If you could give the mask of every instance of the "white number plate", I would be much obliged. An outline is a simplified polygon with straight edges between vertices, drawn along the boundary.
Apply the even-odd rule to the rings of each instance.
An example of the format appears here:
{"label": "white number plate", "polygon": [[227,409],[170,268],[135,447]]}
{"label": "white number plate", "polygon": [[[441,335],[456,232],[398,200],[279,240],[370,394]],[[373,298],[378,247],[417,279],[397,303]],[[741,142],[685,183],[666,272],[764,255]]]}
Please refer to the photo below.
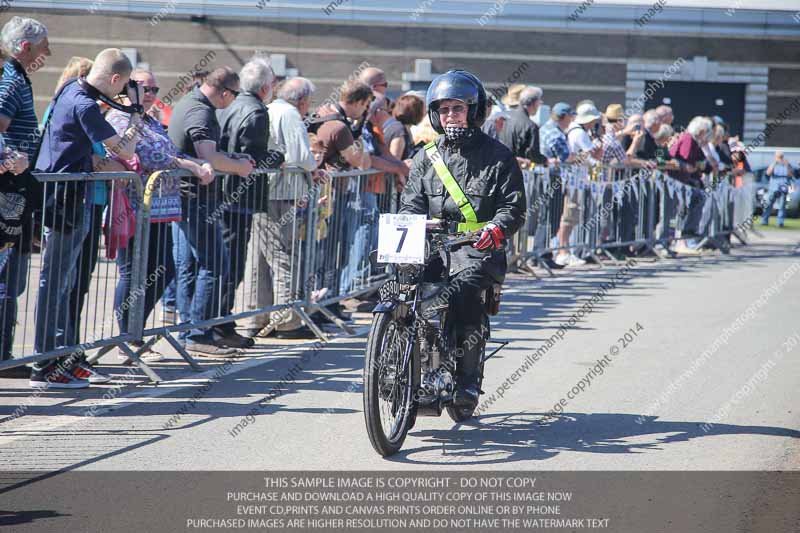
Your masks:
{"label": "white number plate", "polygon": [[379,226],[378,262],[387,263],[424,264],[425,248],[426,215],[421,215],[380,214]]}

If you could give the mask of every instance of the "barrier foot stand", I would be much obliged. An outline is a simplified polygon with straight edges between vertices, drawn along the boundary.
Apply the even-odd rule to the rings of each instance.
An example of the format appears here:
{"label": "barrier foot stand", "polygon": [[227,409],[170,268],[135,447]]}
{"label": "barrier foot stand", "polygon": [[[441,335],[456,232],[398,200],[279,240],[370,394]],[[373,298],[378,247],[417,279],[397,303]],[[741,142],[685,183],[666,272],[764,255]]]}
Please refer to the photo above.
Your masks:
{"label": "barrier foot stand", "polygon": [[355,331],[343,321],[335,315],[329,310],[323,306],[319,306],[318,309],[324,315],[338,327],[344,331],[348,335],[355,335]]}
{"label": "barrier foot stand", "polygon": [[512,341],[496,341],[488,340],[487,343],[499,344],[499,346],[492,351],[489,355],[486,355],[484,350],[484,356],[482,362],[486,361],[492,357],[511,342]]}
{"label": "barrier foot stand", "polygon": [[543,260],[541,256],[538,256],[536,259],[537,265],[545,269],[548,273],[550,277],[555,277],[554,273],[547,263]]}
{"label": "barrier foot stand", "polygon": [[620,264],[620,260],[610,252],[607,248],[602,248],[603,252],[607,257],[613,261],[615,265],[619,265]]}
{"label": "barrier foot stand", "polygon": [[714,243],[718,248],[723,255],[729,255],[730,251],[731,245],[724,237],[720,238],[714,237],[713,240]]}
{"label": "barrier foot stand", "polygon": [[157,384],[163,381],[161,377],[150,367],[139,358],[138,354],[133,351],[124,343],[119,347],[150,380],[153,383]]}
{"label": "barrier foot stand", "polygon": [[748,244],[745,237],[738,231],[733,229],[732,234],[743,246],[747,246]]}
{"label": "barrier foot stand", "polygon": [[655,262],[660,261],[661,258],[655,249],[655,248],[652,243],[648,242],[643,245],[650,251],[655,258]]}
{"label": "barrier foot stand", "polygon": [[105,346],[99,349],[98,352],[87,358],[87,363],[91,365],[94,364],[102,357],[118,346],[119,345],[108,345],[110,346]]}
{"label": "barrier foot stand", "polygon": [[200,372],[204,369],[198,364],[194,358],[190,356],[183,346],[169,333],[165,333],[164,338],[178,353],[185,361],[189,364],[193,371]]}
{"label": "barrier foot stand", "polygon": [[598,266],[602,269],[605,269],[606,267],[603,263],[601,259],[595,252],[596,251],[591,251],[590,255]]}
{"label": "barrier foot stand", "polygon": [[[136,349],[135,352],[140,357],[156,343],[161,337],[157,335],[152,337],[141,346]],[[124,366],[129,366],[133,364],[133,362],[130,358],[126,358],[121,364]]]}
{"label": "barrier foot stand", "polygon": [[[314,334],[324,343],[328,343],[329,339],[322,329],[312,320],[306,311],[302,306],[296,305],[298,306],[292,306],[294,310],[301,319],[304,324],[311,329]],[[320,309],[324,309],[322,306]],[[324,312],[328,310],[322,311]]]}
{"label": "barrier foot stand", "polygon": [[528,260],[524,260],[526,261],[521,261],[519,267],[519,271],[530,274],[536,278],[536,280],[541,279],[530,264]]}

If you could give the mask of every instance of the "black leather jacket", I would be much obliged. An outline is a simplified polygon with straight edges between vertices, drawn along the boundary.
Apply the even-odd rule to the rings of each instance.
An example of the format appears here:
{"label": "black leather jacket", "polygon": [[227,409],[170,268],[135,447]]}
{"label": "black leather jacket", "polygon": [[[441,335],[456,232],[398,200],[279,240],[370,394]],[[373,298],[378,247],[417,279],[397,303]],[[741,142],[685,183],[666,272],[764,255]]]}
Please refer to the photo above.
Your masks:
{"label": "black leather jacket", "polygon": [[540,136],[539,127],[530,119],[528,114],[523,108],[519,107],[510,111],[509,115],[509,119],[502,130],[498,135],[498,139],[511,149],[515,156],[528,159],[538,164],[544,164],[548,161],[541,152],[540,147]]}
{"label": "black leather jacket", "polygon": [[[216,111],[221,130],[219,149],[231,153],[246,153],[256,161],[256,167],[273,168],[268,159],[269,117],[266,107],[256,94],[243,91],[229,107]],[[233,207],[248,208],[258,211],[265,211],[268,195],[267,176],[252,177],[248,186],[248,179],[235,175],[225,176],[224,187],[225,198]],[[236,191],[240,191],[236,196],[232,196]]]}
{"label": "black leather jacket", "polygon": [[[446,142],[443,136],[437,140],[437,146],[444,162],[468,198],[480,222],[493,222],[502,229],[508,239],[521,228],[525,218],[526,200],[522,173],[514,156],[506,146],[478,130],[475,135],[459,146],[455,147]],[[421,214],[456,222],[463,222],[464,218],[457,206],[444,187],[425,152],[421,150],[414,158],[407,184],[402,196],[400,214]],[[453,257],[454,271],[458,271],[474,260],[486,260],[494,264],[493,273],[497,275],[505,275],[505,252],[490,253],[482,252],[466,246]]]}

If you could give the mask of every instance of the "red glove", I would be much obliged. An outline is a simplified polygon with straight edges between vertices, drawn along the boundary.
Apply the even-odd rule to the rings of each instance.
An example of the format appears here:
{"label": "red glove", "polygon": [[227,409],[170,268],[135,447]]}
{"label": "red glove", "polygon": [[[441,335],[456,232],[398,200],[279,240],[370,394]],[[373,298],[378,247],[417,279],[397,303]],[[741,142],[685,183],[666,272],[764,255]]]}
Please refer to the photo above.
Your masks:
{"label": "red glove", "polygon": [[479,239],[473,246],[475,248],[479,250],[498,250],[502,248],[506,237],[500,227],[492,223],[488,223],[484,228]]}

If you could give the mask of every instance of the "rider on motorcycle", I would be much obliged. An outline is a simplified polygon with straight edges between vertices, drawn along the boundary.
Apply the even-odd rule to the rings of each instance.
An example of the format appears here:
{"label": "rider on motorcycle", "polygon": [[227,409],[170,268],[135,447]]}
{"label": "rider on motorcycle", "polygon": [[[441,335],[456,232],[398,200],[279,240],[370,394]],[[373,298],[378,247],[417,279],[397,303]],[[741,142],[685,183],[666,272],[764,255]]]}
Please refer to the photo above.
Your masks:
{"label": "rider on motorcycle", "polygon": [[504,247],[506,239],[514,235],[524,222],[526,203],[522,174],[514,155],[506,146],[482,132],[481,127],[486,117],[486,92],[477,76],[463,70],[451,70],[434,78],[427,92],[426,100],[431,126],[441,135],[414,156],[407,184],[402,196],[400,214],[423,214],[445,221],[450,231],[457,233],[480,231],[480,238],[471,246],[466,246],[454,252],[451,261],[450,309],[456,321],[459,356],[456,371],[456,391],[454,401],[457,406],[476,407],[479,398],[478,381],[479,365],[485,342],[483,327],[486,311],[480,299],[483,291],[504,280],[507,267]]}

